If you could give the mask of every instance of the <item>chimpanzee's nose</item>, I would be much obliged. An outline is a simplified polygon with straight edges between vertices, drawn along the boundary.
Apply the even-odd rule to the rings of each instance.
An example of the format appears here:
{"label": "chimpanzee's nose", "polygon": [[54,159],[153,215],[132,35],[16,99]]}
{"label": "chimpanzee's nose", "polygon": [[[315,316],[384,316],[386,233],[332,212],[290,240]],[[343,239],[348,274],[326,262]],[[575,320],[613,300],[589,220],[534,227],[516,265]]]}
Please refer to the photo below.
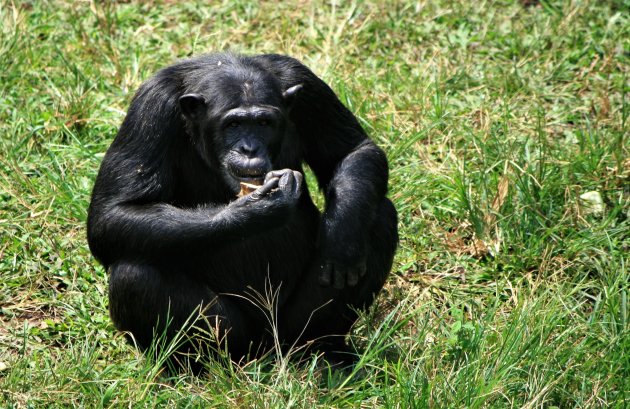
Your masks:
{"label": "chimpanzee's nose", "polygon": [[256,157],[260,151],[260,147],[258,143],[251,141],[242,141],[238,144],[237,151],[243,155],[250,157]]}

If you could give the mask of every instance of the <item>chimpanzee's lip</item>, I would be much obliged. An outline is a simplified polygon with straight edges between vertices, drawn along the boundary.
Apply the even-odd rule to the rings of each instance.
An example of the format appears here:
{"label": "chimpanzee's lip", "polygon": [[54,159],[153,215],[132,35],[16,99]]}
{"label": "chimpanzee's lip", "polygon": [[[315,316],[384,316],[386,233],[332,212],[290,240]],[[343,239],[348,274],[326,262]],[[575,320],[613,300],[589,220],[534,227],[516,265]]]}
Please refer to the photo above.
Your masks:
{"label": "chimpanzee's lip", "polygon": [[253,185],[257,185],[259,186],[263,184],[264,180],[264,175],[260,177],[247,177],[235,176],[236,179],[240,182],[247,183]]}

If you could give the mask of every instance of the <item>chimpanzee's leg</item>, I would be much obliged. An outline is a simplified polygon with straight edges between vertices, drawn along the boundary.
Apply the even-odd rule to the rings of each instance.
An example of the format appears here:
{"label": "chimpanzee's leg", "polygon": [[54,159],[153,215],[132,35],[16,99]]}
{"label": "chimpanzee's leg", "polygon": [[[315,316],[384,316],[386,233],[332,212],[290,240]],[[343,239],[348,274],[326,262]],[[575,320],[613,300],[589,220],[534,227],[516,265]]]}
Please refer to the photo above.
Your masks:
{"label": "chimpanzee's leg", "polygon": [[[110,267],[109,297],[111,317],[117,329],[131,333],[135,341],[141,349],[146,350],[156,337],[161,342],[172,340],[181,328],[187,328],[181,334],[181,344],[177,349],[179,353],[172,357],[171,362],[182,361],[182,354],[189,354],[194,358],[196,352],[206,355],[215,348],[227,346],[233,359],[237,360],[248,354],[251,347],[254,354],[259,345],[251,345],[251,341],[260,344],[261,338],[266,332],[260,325],[260,320],[252,318],[242,307],[239,300],[233,297],[219,296],[203,284],[180,272],[164,273],[148,265],[121,262]],[[194,359],[185,360],[179,364],[195,366]],[[167,345],[158,343],[157,349],[163,348]]]}
{"label": "chimpanzee's leg", "polygon": [[398,243],[397,222],[397,215],[394,207],[388,199],[384,199],[379,207],[375,223],[368,239],[367,271],[356,286],[351,287],[347,286],[340,290],[329,286],[320,286],[317,268],[310,270],[296,286],[293,294],[281,308],[279,315],[279,333],[289,348],[295,341],[298,346],[314,339],[319,344],[318,349],[327,350],[326,344],[333,348],[342,345],[344,337],[357,317],[356,309],[365,309],[371,305],[377,293],[381,290],[391,269],[394,255]]}

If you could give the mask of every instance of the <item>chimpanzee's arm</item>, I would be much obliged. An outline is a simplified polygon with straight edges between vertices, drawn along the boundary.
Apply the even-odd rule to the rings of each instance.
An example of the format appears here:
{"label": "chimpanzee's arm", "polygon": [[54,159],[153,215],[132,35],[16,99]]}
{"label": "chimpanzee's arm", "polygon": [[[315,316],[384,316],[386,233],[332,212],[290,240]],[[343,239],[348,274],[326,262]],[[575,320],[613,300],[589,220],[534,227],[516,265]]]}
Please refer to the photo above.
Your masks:
{"label": "chimpanzee's arm", "polygon": [[196,252],[200,246],[206,248],[246,235],[256,234],[278,226],[290,215],[292,204],[300,197],[301,175],[286,169],[279,177],[272,178],[254,192],[225,205],[208,205],[190,209],[182,209],[166,203],[143,204],[125,203],[116,203],[116,196],[102,196],[97,183],[88,219],[88,239],[92,251],[98,259],[106,265],[117,259],[165,259],[191,252]]}
{"label": "chimpanzee's arm", "polygon": [[[120,259],[164,260],[175,255],[193,252],[200,246],[207,248],[235,237],[245,232],[249,235],[263,232],[280,224],[290,215],[290,209],[299,197],[301,176],[287,171],[281,177],[271,180],[252,194],[225,205],[218,204],[228,192],[220,187],[205,200],[194,200],[195,205],[186,207],[172,202],[180,195],[174,192],[184,183],[186,191],[203,190],[220,183],[216,180],[207,183],[209,178],[219,178],[216,172],[195,168],[176,174],[176,169],[189,166],[196,160],[177,105],[181,87],[177,70],[182,68],[166,68],[141,86],[132,103],[118,134],[103,160],[94,188],[88,216],[88,241],[93,254],[105,265]],[[201,181],[207,182],[204,187],[194,186]]]}
{"label": "chimpanzee's arm", "polygon": [[298,84],[304,85],[291,106],[291,119],[295,126],[302,145],[305,160],[314,172],[326,197],[326,206],[320,229],[320,262],[322,284],[332,283],[337,287],[356,284],[359,276],[365,273],[366,243],[367,233],[372,227],[377,207],[385,196],[387,190],[388,168],[385,154],[367,136],[355,117],[339,100],[332,90],[307,68],[292,58],[274,55],[260,56],[261,61],[279,78],[285,89]]}

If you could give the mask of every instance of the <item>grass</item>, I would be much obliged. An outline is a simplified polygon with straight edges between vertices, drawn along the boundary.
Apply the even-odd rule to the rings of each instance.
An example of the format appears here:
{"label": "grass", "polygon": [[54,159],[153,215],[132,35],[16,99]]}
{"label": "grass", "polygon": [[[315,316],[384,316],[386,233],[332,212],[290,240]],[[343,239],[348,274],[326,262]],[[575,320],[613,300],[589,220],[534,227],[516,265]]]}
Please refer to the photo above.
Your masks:
{"label": "grass", "polygon": [[[0,407],[221,407],[556,408],[627,407],[630,400],[630,345],[628,296],[630,277],[630,146],[628,135],[630,52],[629,1],[549,0],[527,7],[518,1],[328,2],[178,2],[0,1]],[[359,364],[351,371],[332,371],[316,357],[304,365],[271,358],[242,366],[214,363],[205,377],[163,375],[152,358],[143,356],[116,334],[107,313],[107,276],[91,257],[85,239],[85,218],[91,187],[101,159],[116,132],[135,89],[155,71],[177,59],[224,48],[245,53],[279,52],[297,56],[330,84],[390,158],[390,195],[399,210],[401,241],[392,276],[374,307],[361,317],[349,339],[360,352]],[[603,208],[586,194],[601,198]]]}

